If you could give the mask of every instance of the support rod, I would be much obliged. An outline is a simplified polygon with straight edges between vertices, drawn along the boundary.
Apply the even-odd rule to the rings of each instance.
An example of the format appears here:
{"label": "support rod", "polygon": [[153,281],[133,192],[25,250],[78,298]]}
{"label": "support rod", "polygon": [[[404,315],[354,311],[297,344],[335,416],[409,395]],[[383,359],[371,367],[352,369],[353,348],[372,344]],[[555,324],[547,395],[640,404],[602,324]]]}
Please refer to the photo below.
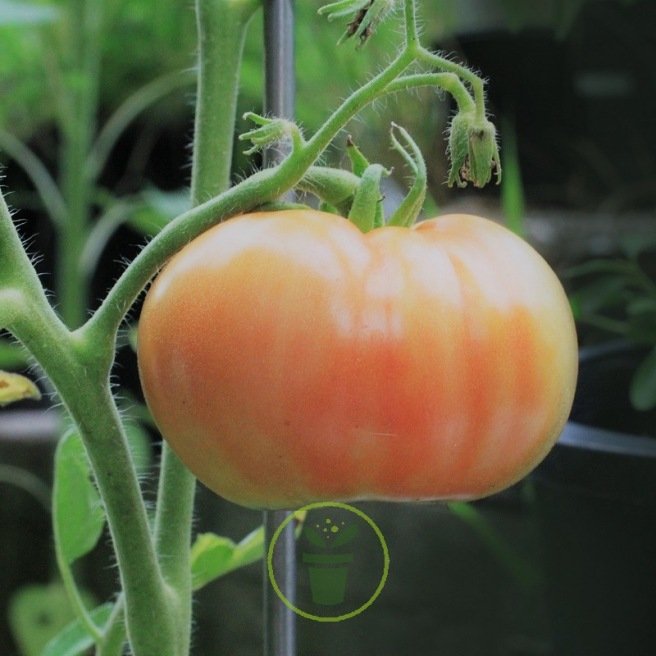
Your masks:
{"label": "support rod", "polygon": [[[264,0],[265,88],[265,113],[293,120],[295,89],[294,56],[294,27],[293,0]],[[295,614],[278,598],[268,579],[267,564],[264,560],[264,656],[296,656],[296,633]],[[273,567],[278,585],[287,599],[294,603],[296,586],[296,564],[294,522],[290,521],[278,540],[273,557]],[[288,515],[288,511],[270,511],[264,513],[265,538],[267,554],[272,534]],[[264,152],[264,166],[275,164],[286,154],[282,149],[270,149]]]}

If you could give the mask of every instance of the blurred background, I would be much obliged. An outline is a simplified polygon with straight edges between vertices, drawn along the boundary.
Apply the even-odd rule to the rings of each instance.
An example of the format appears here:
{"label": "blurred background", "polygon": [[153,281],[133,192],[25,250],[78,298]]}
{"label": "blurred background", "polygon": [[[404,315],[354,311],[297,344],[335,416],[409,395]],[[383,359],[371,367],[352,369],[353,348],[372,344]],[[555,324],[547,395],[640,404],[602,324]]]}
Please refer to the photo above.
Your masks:
{"label": "blurred background", "polygon": [[[485,215],[504,223],[533,243],[558,272],[571,297],[586,363],[568,436],[537,474],[508,491],[471,505],[357,504],[378,523],[390,546],[390,581],[375,604],[358,618],[330,626],[299,619],[299,654],[374,653],[383,655],[534,656],[648,655],[655,652],[656,435],[656,74],[656,3],[650,0],[427,0],[419,3],[424,42],[471,66],[488,80],[488,102],[500,134],[503,184],[482,189],[448,189],[445,132],[455,107],[446,96],[426,91],[391,98],[366,111],[350,127],[352,137],[366,156],[396,170],[385,193],[390,204],[403,192],[406,172],[386,141],[391,119],[400,123],[415,137],[426,157],[430,182],[426,214],[460,211]],[[0,162],[3,186],[43,280],[69,324],[79,323],[96,304],[145,239],[187,206],[193,117],[195,18],[191,2],[64,0],[0,0]],[[47,507],[58,416],[32,401],[0,410],[0,655],[38,655],[44,637],[70,618],[57,583]],[[389,20],[363,50],[334,46],[343,29],[316,16],[319,0],[296,2],[297,112],[300,125],[310,135],[342,98],[391,57],[399,37],[398,21]],[[196,654],[248,656],[261,653],[261,567],[254,564],[212,584],[197,596]],[[115,372],[126,411],[139,421],[155,462],[158,438],[141,403],[131,329],[125,329]],[[198,531],[214,530],[238,539],[261,522],[260,514],[230,505],[199,489]],[[247,36],[239,113],[263,110],[262,19],[257,15]],[[116,573],[105,543],[77,571],[97,601],[111,596]],[[28,364],[22,351],[0,333],[0,369],[23,371]],[[260,162],[246,158],[236,145],[233,179],[248,173]],[[327,158],[343,165],[344,134]],[[152,499],[153,479],[146,476],[144,486]]]}

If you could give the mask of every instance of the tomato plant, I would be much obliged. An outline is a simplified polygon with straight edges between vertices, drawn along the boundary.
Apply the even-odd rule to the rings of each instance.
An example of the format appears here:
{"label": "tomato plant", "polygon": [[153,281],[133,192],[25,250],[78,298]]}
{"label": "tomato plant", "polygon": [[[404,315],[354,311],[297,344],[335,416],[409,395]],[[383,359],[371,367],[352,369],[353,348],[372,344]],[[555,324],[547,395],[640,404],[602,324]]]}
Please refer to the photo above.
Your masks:
{"label": "tomato plant", "polygon": [[[390,498],[399,499],[478,497],[518,480],[549,449],[569,411],[576,368],[576,346],[568,304],[552,272],[530,248],[499,226],[471,216],[443,217],[408,228],[421,209],[426,193],[426,168],[418,148],[402,127],[392,126],[392,143],[414,175],[410,190],[386,223],[382,210],[380,182],[389,172],[347,141],[351,171],[321,165],[345,128],[364,108],[387,96],[422,88],[445,91],[455,100],[447,147],[450,160],[449,185],[481,187],[502,175],[496,128],[488,118],[484,80],[466,67],[421,45],[415,0],[338,0],[320,9],[328,20],[348,20],[345,36],[363,45],[386,16],[399,15],[403,40],[381,68],[340,103],[313,134],[306,136],[288,116],[247,114],[255,128],[239,136],[257,150],[282,145],[265,168],[230,185],[241,55],[249,23],[260,8],[271,18],[273,2],[258,0],[195,0],[198,32],[197,89],[188,209],[160,227],[87,318],[79,294],[64,294],[54,308],[0,193],[0,327],[18,340],[49,381],[71,428],[58,449],[53,511],[58,569],[77,619],[44,648],[49,656],[78,653],[94,646],[97,656],[188,656],[192,644],[192,590],[264,553],[264,531],[256,531],[237,544],[220,536],[201,536],[191,547],[195,474],[219,493],[248,506],[285,507],[316,499]],[[104,0],[74,2],[70,11],[81,10],[82,37],[66,59],[61,81],[79,101],[59,106],[70,157],[62,157],[64,194],[27,146],[13,142],[40,195],[50,202],[66,257],[59,263],[61,281],[76,278],[87,288],[86,269],[124,218],[125,207],[112,203],[91,230],[91,209],[105,201],[89,192],[109,151],[127,125],[151,102],[178,87],[178,77],[158,81],[126,100],[92,144]],[[145,392],[157,422],[178,454],[163,444],[154,514],[149,515],[128,438],[130,430],[110,383],[120,330],[136,299],[162,268],[145,304],[139,338],[139,356]],[[90,609],[75,580],[75,562],[92,550],[107,523],[119,573],[119,593],[106,603]],[[292,190],[316,194],[327,212],[270,210]],[[34,392],[24,380],[6,376],[2,404]]]}
{"label": "tomato plant", "polygon": [[482,497],[516,482],[540,461],[558,436],[571,408],[577,368],[577,342],[568,301],[554,273],[534,250],[508,230],[488,220],[468,215],[448,215],[407,227],[380,227],[365,234],[344,218],[310,209],[244,214],[208,231],[181,250],[164,269],[147,295],[140,324],[138,346],[140,373],[148,404],[165,438],[187,466],[212,490],[236,502],[255,507],[293,507],[321,499],[430,499]]}

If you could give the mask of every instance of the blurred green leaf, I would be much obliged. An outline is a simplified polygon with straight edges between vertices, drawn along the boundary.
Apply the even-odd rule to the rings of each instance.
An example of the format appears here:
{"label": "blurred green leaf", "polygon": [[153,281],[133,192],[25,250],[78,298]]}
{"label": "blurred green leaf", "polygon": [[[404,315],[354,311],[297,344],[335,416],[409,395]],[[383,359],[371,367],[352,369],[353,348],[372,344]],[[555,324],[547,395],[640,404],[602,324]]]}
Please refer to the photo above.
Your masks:
{"label": "blurred green leaf", "polygon": [[[83,625],[79,620],[75,620],[67,625],[53,638],[48,643],[40,654],[40,656],[80,656],[86,653],[93,645],[93,641]],[[113,609],[113,603],[106,603],[92,610],[89,614],[94,623],[101,626],[107,622]]]}
{"label": "blurred green leaf", "polygon": [[656,407],[656,347],[644,358],[635,373],[632,380],[629,392],[631,401],[634,407],[639,410],[650,410]]}
{"label": "blurred green leaf", "polygon": [[[43,651],[46,644],[74,619],[75,615],[63,585],[59,583],[53,583],[46,585],[30,585],[22,587],[15,593],[10,602],[8,617],[13,636],[20,649],[22,656],[71,656],[82,652],[58,651]],[[87,592],[84,599],[93,605],[93,598]]]}
{"label": "blurred green leaf", "polygon": [[564,276],[568,278],[575,278],[595,274],[607,273],[617,275],[628,275],[630,268],[630,264],[623,260],[602,258],[589,260],[574,266],[570,267],[564,272]]}
{"label": "blurred green leaf", "polygon": [[525,236],[524,218],[525,214],[525,197],[520,164],[515,125],[509,120],[503,122],[503,140],[502,162],[503,176],[501,182],[501,201],[507,227],[519,236]]}
{"label": "blurred green leaf", "polygon": [[634,235],[624,235],[620,241],[620,247],[625,255],[631,259],[635,259],[643,253],[656,247],[656,236]]}
{"label": "blurred green leaf", "polygon": [[55,456],[55,476],[53,494],[53,516],[55,535],[64,558],[70,564],[93,549],[99,540],[106,520],[100,497],[93,481],[89,461],[80,436],[71,430],[59,442]]}
{"label": "blurred green leaf", "polygon": [[20,344],[11,341],[7,338],[0,338],[0,369],[4,369],[13,370],[26,367],[29,362],[29,358],[27,352]]}
{"label": "blurred green leaf", "polygon": [[622,277],[612,276],[603,276],[590,283],[585,285],[578,289],[570,296],[570,300],[575,311],[577,317],[580,317],[598,312],[603,309],[623,304],[625,300],[624,291],[626,287],[626,282]]}
{"label": "blurred green leaf", "polygon": [[0,27],[11,25],[32,25],[45,23],[55,21],[59,16],[59,10],[53,6],[32,4],[27,2],[18,2],[14,0],[0,0]]}
{"label": "blurred green leaf", "polygon": [[132,228],[147,236],[154,236],[173,219],[191,208],[188,188],[172,191],[164,191],[154,188],[145,191],[141,194],[142,203],[132,214],[128,222]]}
{"label": "blurred green leaf", "polygon": [[192,584],[194,590],[198,590],[214,580],[234,570],[260,560],[264,554],[264,527],[259,527],[247,535],[244,539],[237,543],[226,537],[209,533],[199,534],[192,548],[191,556]]}

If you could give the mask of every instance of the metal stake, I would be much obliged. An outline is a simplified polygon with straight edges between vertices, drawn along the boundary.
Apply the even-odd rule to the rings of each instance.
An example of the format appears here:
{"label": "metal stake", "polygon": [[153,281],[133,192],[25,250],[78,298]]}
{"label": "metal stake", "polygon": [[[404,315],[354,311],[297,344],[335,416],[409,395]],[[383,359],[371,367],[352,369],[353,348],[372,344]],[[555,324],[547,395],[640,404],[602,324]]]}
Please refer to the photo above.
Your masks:
{"label": "metal stake", "polygon": [[[295,88],[294,59],[294,29],[293,0],[264,0],[265,84],[265,113],[293,120]],[[277,596],[269,583],[266,559],[264,569],[264,656],[296,656],[296,634],[295,615]],[[278,540],[272,562],[277,584],[287,599],[294,604],[296,585],[296,568],[294,522],[290,521]],[[288,515],[287,511],[264,511],[265,546],[267,554],[272,535]],[[264,166],[274,164],[284,157],[285,151],[270,149],[264,153]]]}

